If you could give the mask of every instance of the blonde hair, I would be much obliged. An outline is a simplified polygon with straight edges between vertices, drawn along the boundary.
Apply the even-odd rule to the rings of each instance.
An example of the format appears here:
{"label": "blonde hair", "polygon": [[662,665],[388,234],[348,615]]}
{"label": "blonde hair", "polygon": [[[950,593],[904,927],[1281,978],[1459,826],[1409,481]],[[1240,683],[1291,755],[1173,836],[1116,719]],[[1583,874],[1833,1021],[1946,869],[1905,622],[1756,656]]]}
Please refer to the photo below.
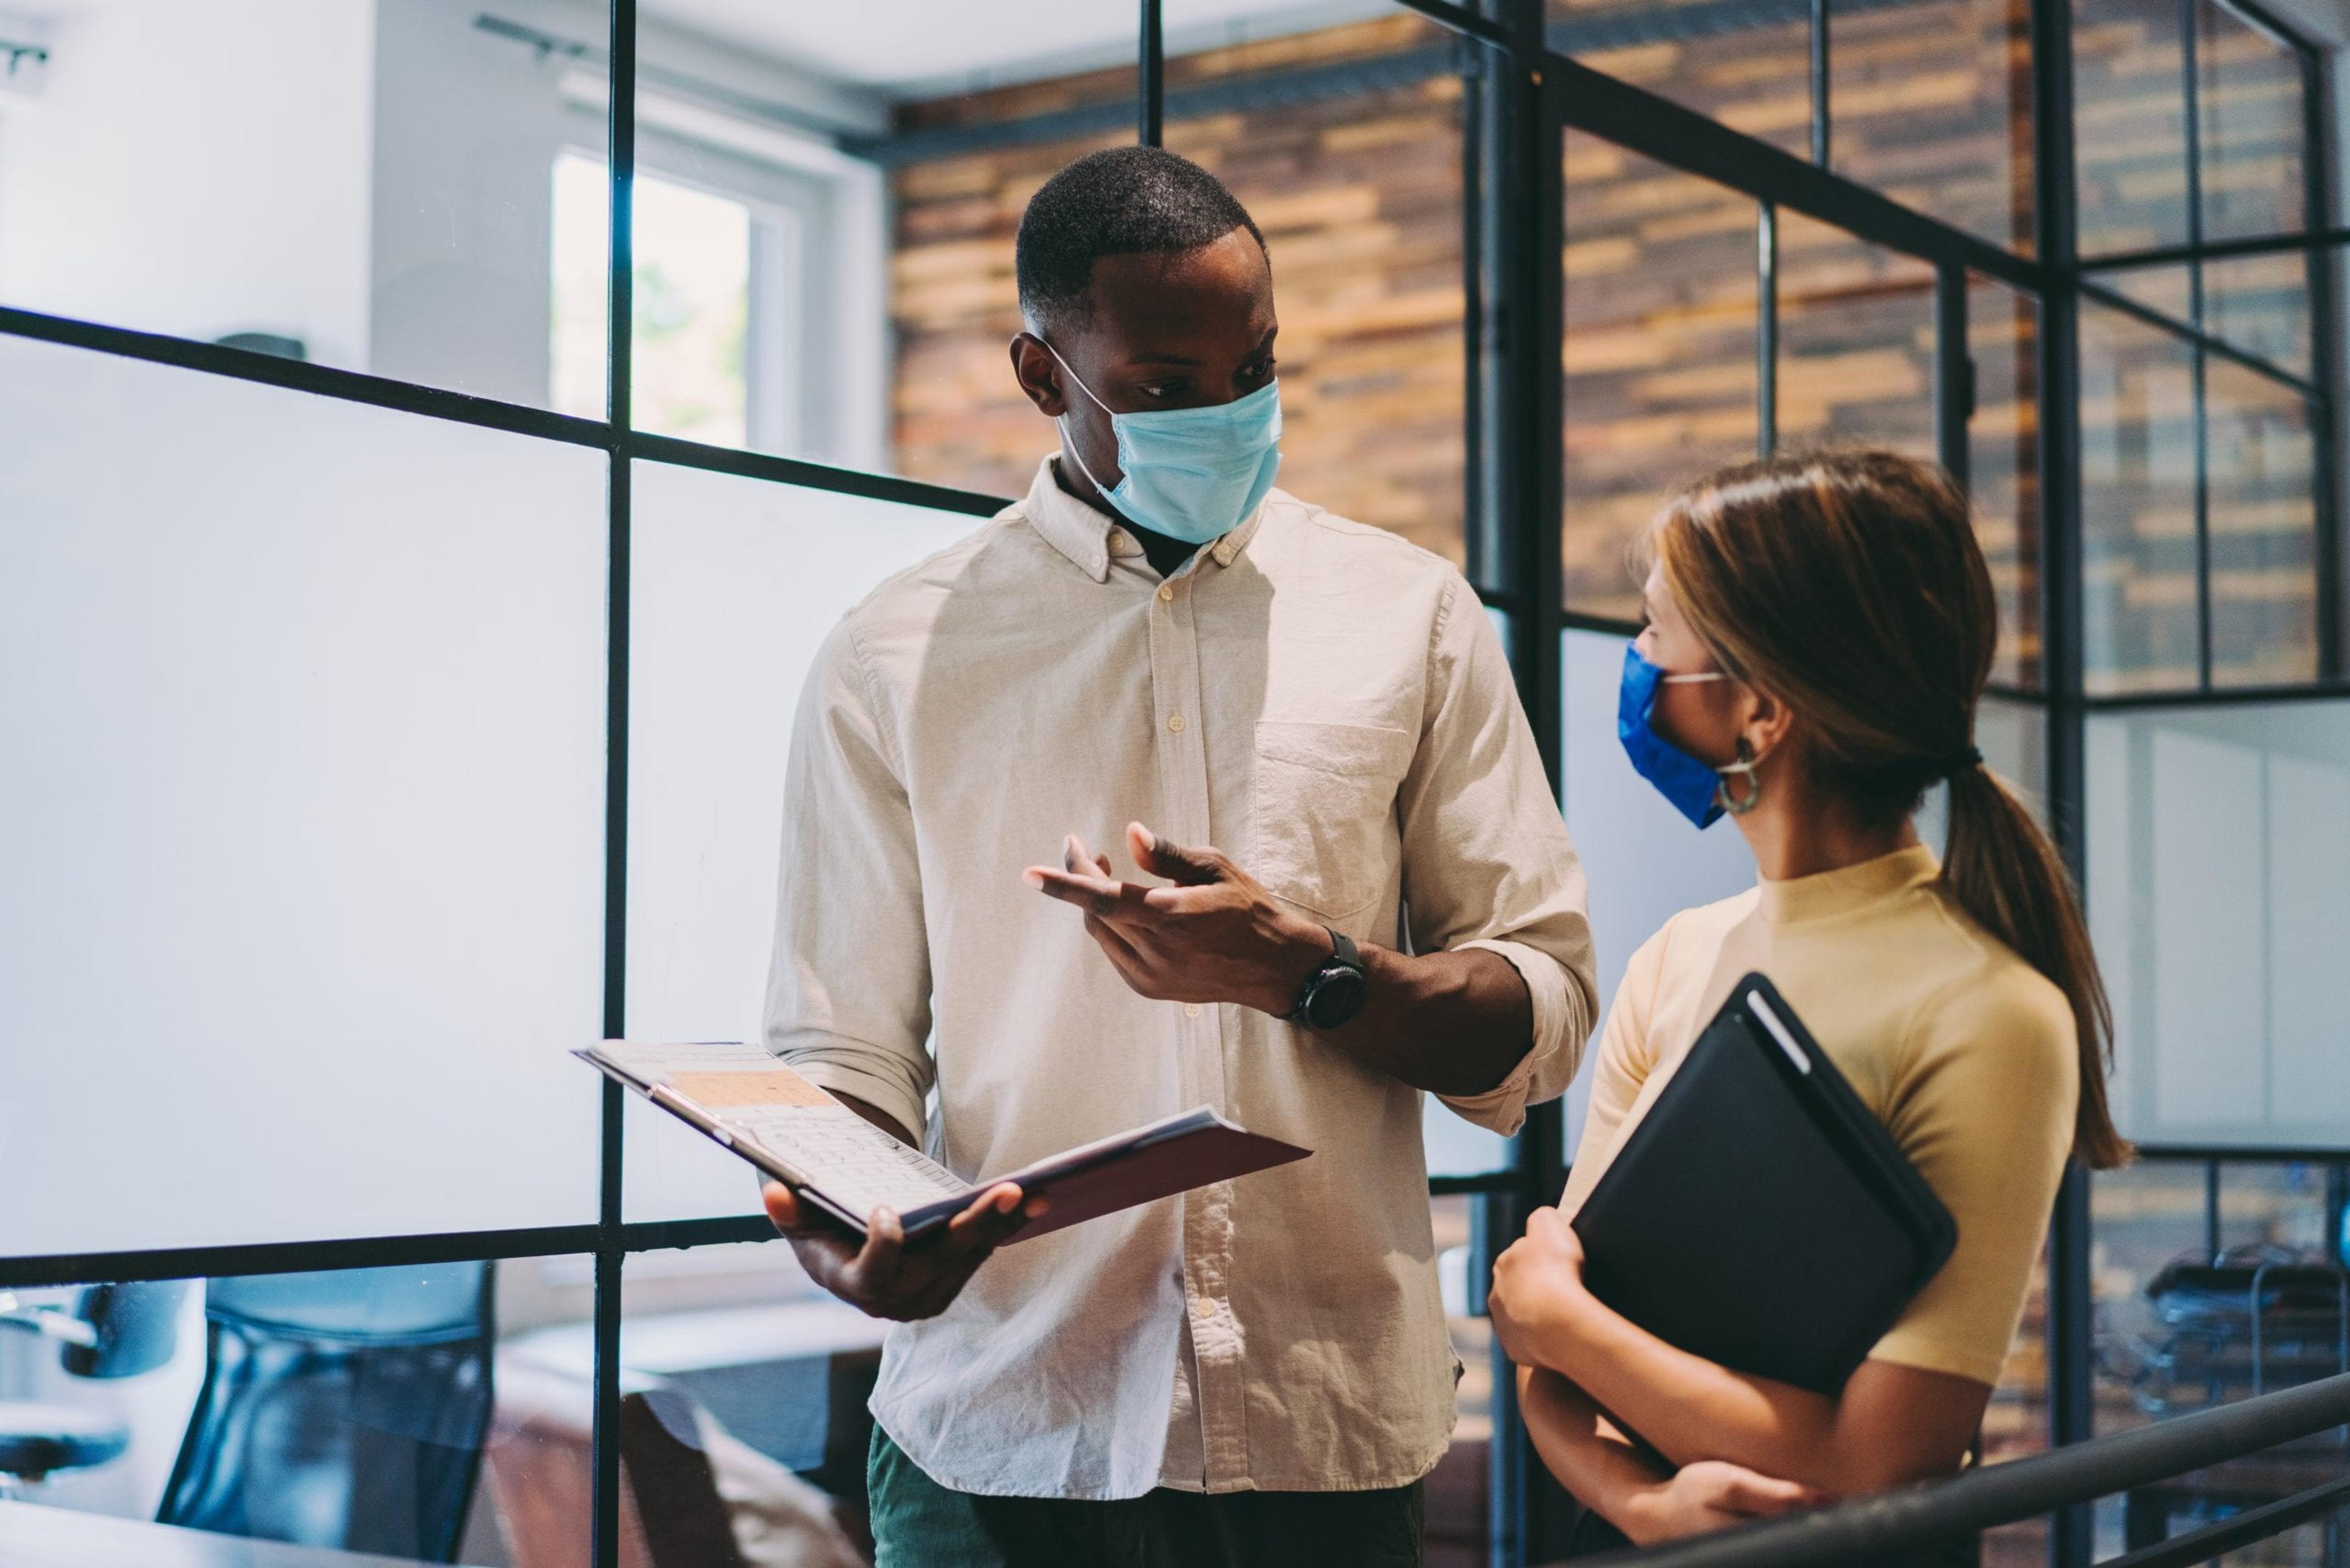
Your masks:
{"label": "blonde hair", "polygon": [[1915,811],[1932,783],[1949,780],[1949,824],[1941,881],[1969,915],[2063,990],[2072,1008],[2081,1057],[2074,1153],[2095,1168],[2126,1163],[2132,1149],[2113,1125],[2106,1092],[2112,1032],[2110,1006],[2070,876],[2055,848],[2011,787],[1981,762],[1972,737],[1978,702],[1993,665],[1998,603],[1962,493],[1940,468],[1887,451],[1779,455],[1722,470],[1669,502],[1645,541],[1677,605],[1722,670],[1784,700],[1797,714],[1822,781],[1867,821],[1896,821]]}

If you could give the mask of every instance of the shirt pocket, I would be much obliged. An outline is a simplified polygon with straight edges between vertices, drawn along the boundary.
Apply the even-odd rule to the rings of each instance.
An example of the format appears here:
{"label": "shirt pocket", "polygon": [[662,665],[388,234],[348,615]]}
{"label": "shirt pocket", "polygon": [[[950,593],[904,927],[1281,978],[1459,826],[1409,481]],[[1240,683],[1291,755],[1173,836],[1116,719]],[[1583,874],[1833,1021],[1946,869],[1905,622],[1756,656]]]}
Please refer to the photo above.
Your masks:
{"label": "shirt pocket", "polygon": [[1255,726],[1253,796],[1254,842],[1247,869],[1277,897],[1333,920],[1357,914],[1378,898],[1389,878],[1395,796],[1416,751],[1415,736],[1404,731],[1376,726],[1284,721],[1259,721]]}

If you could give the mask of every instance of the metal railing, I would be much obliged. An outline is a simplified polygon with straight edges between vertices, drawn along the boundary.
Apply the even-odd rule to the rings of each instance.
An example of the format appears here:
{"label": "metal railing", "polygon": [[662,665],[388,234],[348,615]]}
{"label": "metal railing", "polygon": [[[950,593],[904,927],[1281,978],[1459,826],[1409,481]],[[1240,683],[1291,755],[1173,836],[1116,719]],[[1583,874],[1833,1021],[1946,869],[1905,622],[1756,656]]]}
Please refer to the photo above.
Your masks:
{"label": "metal railing", "polygon": [[[1826,1568],[1830,1564],[1892,1563],[1947,1541],[2172,1478],[2350,1424],[2350,1375],[2342,1375],[2133,1430],[1827,1508],[1642,1551],[1617,1552],[1578,1560],[1575,1568],[1636,1563],[1640,1568]],[[2350,1507],[2350,1468],[2343,1476],[2109,1561],[2103,1568],[2166,1568],[2199,1563]]]}

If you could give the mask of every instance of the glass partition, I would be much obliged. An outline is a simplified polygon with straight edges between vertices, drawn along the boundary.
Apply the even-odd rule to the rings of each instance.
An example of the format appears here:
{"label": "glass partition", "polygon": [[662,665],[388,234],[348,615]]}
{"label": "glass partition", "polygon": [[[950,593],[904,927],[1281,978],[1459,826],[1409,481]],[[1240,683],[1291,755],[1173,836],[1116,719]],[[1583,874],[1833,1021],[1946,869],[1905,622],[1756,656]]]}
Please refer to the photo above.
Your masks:
{"label": "glass partition", "polygon": [[2002,247],[2029,254],[2033,244],[2031,10],[2025,0],[1828,0],[1830,165],[1835,171]]}
{"label": "glass partition", "polygon": [[0,341],[0,728],[16,739],[0,781],[0,815],[15,833],[0,946],[0,1036],[12,1044],[0,1144],[44,1197],[0,1218],[0,1256],[588,1222],[595,1217],[596,1086],[565,1051],[597,1037],[602,964],[607,540],[600,453],[20,338]]}
{"label": "glass partition", "polygon": [[1637,619],[1640,592],[1627,553],[1656,508],[1677,490],[1720,465],[1752,458],[1759,449],[1757,341],[1757,207],[1752,199],[1717,183],[1679,172],[1593,136],[1568,129],[1562,148],[1565,234],[1564,252],[1565,602],[1575,613]]}
{"label": "glass partition", "polygon": [[[557,159],[568,149],[603,159],[606,130],[598,109],[602,68],[583,69],[583,51],[599,53],[608,27],[601,1],[567,5],[524,25],[453,0],[92,0],[57,26],[36,90],[0,96],[0,304],[237,347],[538,406],[551,403],[549,248]],[[605,259],[589,253],[573,264],[587,287],[600,290]]]}
{"label": "glass partition", "polygon": [[1237,8],[1227,0],[1177,0],[1169,5],[1167,148],[1213,170],[1263,228],[1274,277],[1284,424],[1281,488],[1355,521],[1388,528],[1460,565],[1464,550],[1466,366],[1462,85],[1448,34],[1435,24],[1382,4],[1325,15],[1276,5]]}
{"label": "glass partition", "polygon": [[[631,1037],[670,1040],[758,1040],[773,933],[785,761],[804,680],[820,645],[846,612],[882,580],[983,525],[976,517],[643,462],[635,466],[632,554],[628,1031]],[[674,1126],[665,1115],[632,1098],[628,1108],[626,1217],[634,1221],[757,1211],[754,1179],[739,1159]]]}
{"label": "glass partition", "polygon": [[1864,444],[1887,447],[1929,461],[1938,458],[1934,431],[1935,274],[1930,265],[1794,213],[1782,212],[1778,219],[1778,292],[1777,442],[1781,448]]}
{"label": "glass partition", "polygon": [[2340,932],[2350,928],[2350,840],[2338,830],[2339,804],[2350,784],[2350,703],[2310,701],[2100,713],[2088,720],[2087,867],[2093,933],[2114,1004],[2116,1033],[2116,1113],[2126,1133],[2140,1140],[2248,1145],[2337,1146],[2350,1141],[2350,1058],[2331,992]]}

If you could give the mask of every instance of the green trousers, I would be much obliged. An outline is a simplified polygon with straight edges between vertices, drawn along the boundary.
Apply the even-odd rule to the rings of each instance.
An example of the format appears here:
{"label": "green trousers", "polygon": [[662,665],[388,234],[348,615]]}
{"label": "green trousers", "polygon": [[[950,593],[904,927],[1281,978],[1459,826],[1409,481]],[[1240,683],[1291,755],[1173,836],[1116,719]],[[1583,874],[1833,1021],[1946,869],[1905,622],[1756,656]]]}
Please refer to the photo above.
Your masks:
{"label": "green trousers", "polygon": [[920,1470],[877,1424],[868,1458],[869,1499],[879,1568],[1293,1568],[1302,1563],[1351,1568],[1419,1568],[1424,1506],[1420,1484],[1369,1492],[1247,1492],[1211,1495],[1159,1489],[1136,1499],[1103,1501],[977,1496],[947,1489]]}

